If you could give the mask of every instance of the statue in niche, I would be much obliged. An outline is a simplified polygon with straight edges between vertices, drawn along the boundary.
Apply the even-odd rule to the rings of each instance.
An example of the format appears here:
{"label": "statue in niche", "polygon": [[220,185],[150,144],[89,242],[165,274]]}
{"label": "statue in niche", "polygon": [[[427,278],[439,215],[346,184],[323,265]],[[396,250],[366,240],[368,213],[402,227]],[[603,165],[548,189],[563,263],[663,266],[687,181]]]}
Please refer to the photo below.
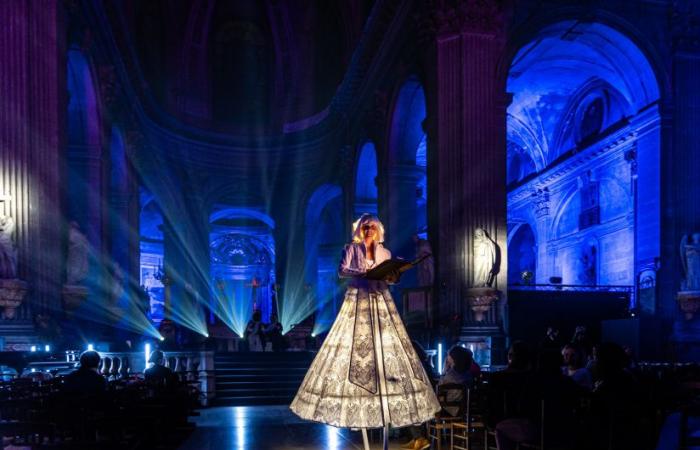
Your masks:
{"label": "statue in niche", "polygon": [[425,239],[420,238],[418,235],[414,235],[413,240],[415,244],[416,258],[417,259],[427,255],[427,257],[418,264],[417,271],[418,286],[421,287],[432,286],[434,282],[434,260],[432,254],[432,249],[430,243]]}
{"label": "statue in niche", "polygon": [[587,246],[582,251],[580,259],[579,284],[586,285],[597,285],[597,273],[596,266],[597,256],[596,258],[597,251],[595,246]]}
{"label": "statue in niche", "polygon": [[497,252],[496,245],[487,234],[485,230],[480,227],[475,230],[473,247],[474,255],[474,287],[491,287],[494,279],[497,272],[496,261]]}
{"label": "statue in niche", "polygon": [[14,240],[15,221],[10,215],[0,215],[0,279],[12,279],[16,278],[17,260],[17,252]]}
{"label": "statue in niche", "polygon": [[690,238],[690,242],[687,234],[682,239],[680,249],[681,258],[685,274],[685,282],[682,288],[687,291],[695,291],[700,290],[700,233],[694,233]]}
{"label": "statue in niche", "polygon": [[71,221],[68,233],[68,246],[66,266],[66,284],[71,285],[75,285],[79,284],[87,277],[89,268],[88,256],[89,246],[87,239],[81,231],[77,222]]}

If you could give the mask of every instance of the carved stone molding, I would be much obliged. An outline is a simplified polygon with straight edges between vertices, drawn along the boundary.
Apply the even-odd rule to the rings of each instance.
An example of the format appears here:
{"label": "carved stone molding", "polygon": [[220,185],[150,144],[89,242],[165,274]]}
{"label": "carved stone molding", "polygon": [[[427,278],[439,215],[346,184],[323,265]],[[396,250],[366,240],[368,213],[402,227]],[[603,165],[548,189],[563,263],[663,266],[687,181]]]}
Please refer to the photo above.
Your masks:
{"label": "carved stone molding", "polygon": [[694,5],[676,0],[673,4],[671,14],[671,32],[674,51],[689,52],[700,52],[700,19],[696,13]]}
{"label": "carved stone molding", "polygon": [[466,32],[481,34],[500,34],[504,26],[504,18],[503,9],[496,0],[425,0],[422,12],[416,15],[417,24],[421,41],[441,36]]}

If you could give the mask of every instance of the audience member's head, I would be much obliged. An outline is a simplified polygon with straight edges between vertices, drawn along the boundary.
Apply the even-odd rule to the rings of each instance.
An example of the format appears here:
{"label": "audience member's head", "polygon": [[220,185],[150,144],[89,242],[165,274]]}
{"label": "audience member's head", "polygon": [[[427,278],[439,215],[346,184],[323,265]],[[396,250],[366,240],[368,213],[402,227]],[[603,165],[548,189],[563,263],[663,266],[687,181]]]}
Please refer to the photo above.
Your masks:
{"label": "audience member's head", "polygon": [[86,369],[93,370],[97,370],[100,363],[101,358],[98,352],[93,350],[89,350],[82,353],[79,360],[80,362],[80,367]]}
{"label": "audience member's head", "polygon": [[622,347],[617,344],[609,342],[605,342],[598,346],[597,351],[597,369],[599,377],[603,379],[610,376],[615,376],[623,371],[627,362],[627,357]]}
{"label": "audience member's head", "polygon": [[165,353],[160,350],[154,350],[151,354],[149,358],[149,363],[151,363],[157,365],[163,365],[165,360],[165,355],[163,354]]}
{"label": "audience member's head", "polygon": [[544,349],[539,352],[538,359],[537,369],[540,374],[561,374],[562,357],[560,352],[553,349]]}
{"label": "audience member's head", "polygon": [[460,373],[466,372],[470,369],[473,359],[473,355],[471,351],[465,348],[460,345],[454,345],[448,352],[448,358],[451,358],[452,362],[452,366],[454,370]]}
{"label": "audience member's head", "polygon": [[573,369],[578,369],[584,366],[585,360],[585,354],[582,348],[575,344],[568,344],[564,346],[562,351],[562,355],[565,365]]}
{"label": "audience member's head", "polygon": [[508,360],[508,368],[515,370],[525,370],[529,368],[530,360],[529,351],[528,347],[526,343],[522,341],[514,341],[509,348],[507,356]]}
{"label": "audience member's head", "polygon": [[260,310],[256,310],[253,312],[252,319],[253,321],[260,322],[262,319],[262,314]]}

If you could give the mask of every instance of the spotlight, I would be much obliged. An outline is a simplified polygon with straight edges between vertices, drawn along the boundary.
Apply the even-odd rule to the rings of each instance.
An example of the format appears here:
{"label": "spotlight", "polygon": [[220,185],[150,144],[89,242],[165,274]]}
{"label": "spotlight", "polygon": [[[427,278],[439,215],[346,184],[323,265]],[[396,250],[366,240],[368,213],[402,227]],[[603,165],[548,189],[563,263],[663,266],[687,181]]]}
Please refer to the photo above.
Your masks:
{"label": "spotlight", "polygon": [[311,337],[314,338],[316,337],[316,334],[315,333],[311,333]]}
{"label": "spotlight", "polygon": [[166,340],[165,339],[163,336],[159,336],[159,340],[162,341]]}
{"label": "spotlight", "polygon": [[240,338],[244,338],[244,334],[240,334]]}
{"label": "spotlight", "polygon": [[50,345],[46,344],[44,348],[45,352],[50,352]]}
{"label": "spotlight", "polygon": [[94,345],[92,344],[88,344],[87,346],[87,350],[90,351],[94,351]]}
{"label": "spotlight", "polygon": [[207,333],[206,332],[203,336],[206,338],[209,338],[209,334]]}
{"label": "spotlight", "polygon": [[443,365],[443,348],[442,343],[438,343],[438,373],[442,375]]}
{"label": "spotlight", "polygon": [[36,352],[37,350],[37,349],[36,345],[32,345],[30,348],[31,353],[32,352]]}
{"label": "spotlight", "polygon": [[36,369],[35,368],[31,368],[31,372],[34,373],[36,372]]}

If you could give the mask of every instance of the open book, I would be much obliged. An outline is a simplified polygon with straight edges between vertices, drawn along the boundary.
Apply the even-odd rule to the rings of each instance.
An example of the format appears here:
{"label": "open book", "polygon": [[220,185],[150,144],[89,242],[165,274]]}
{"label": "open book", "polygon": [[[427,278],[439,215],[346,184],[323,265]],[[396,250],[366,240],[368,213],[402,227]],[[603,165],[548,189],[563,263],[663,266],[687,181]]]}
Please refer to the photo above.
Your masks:
{"label": "open book", "polygon": [[427,253],[413,261],[409,261],[399,258],[393,258],[385,261],[365,273],[365,278],[372,280],[383,280],[393,272],[396,271],[400,274],[412,268],[432,254]]}

